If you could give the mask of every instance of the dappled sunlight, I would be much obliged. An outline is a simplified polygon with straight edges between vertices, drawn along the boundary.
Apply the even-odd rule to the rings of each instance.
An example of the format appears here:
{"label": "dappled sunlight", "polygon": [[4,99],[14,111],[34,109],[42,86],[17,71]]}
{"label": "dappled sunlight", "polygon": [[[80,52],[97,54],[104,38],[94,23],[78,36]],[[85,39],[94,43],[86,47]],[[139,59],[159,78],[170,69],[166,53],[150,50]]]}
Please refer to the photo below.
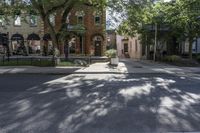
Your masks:
{"label": "dappled sunlight", "polygon": [[66,92],[66,96],[70,98],[76,98],[81,96],[81,90],[79,89],[67,89]]}
{"label": "dappled sunlight", "polygon": [[30,112],[28,112],[31,106],[31,102],[27,100],[22,100],[20,101],[16,102],[18,103],[14,103],[14,107],[15,106],[18,108],[16,112],[17,112],[16,116],[19,117],[21,117],[29,113]]}
{"label": "dappled sunlight", "polygon": [[77,77],[73,75],[68,76],[63,77],[50,81],[49,81],[43,84],[49,85],[54,84],[68,83],[71,84],[76,82],[82,80],[84,76],[77,76]]}
{"label": "dappled sunlight", "polygon": [[146,85],[132,87],[130,88],[120,90],[119,93],[120,94],[126,99],[126,101],[132,100],[134,97],[135,96],[149,95],[151,91],[151,89],[152,89],[156,88],[150,84],[144,84]]}
{"label": "dappled sunlight", "polygon": [[63,133],[67,131],[73,132],[72,133],[77,131],[81,127],[85,125],[93,122],[96,118],[106,116],[108,113],[110,109],[110,108],[105,107],[108,106],[111,104],[109,100],[108,102],[107,96],[100,98],[100,94],[97,92],[93,92],[95,93],[87,94],[87,99],[83,100],[81,99],[76,102],[81,105],[76,111],[71,113],[72,114],[67,115],[61,123],[60,121],[59,128],[59,132]]}
{"label": "dappled sunlight", "polygon": [[177,88],[170,88],[170,89],[165,85],[164,84],[164,89],[168,89],[167,91],[170,95],[163,96],[158,99],[162,102],[160,102],[160,106],[165,106],[163,105],[172,106],[180,105],[183,106],[189,106],[197,104],[200,102],[200,96],[199,94],[195,94],[190,92],[184,92],[181,90]]}
{"label": "dappled sunlight", "polygon": [[176,73],[169,70],[161,68],[152,68],[152,70],[156,72],[163,73],[173,74]]}
{"label": "dappled sunlight", "polygon": [[198,128],[200,120],[200,115],[199,108],[196,108],[191,106],[187,106],[179,104],[180,105],[165,106],[161,106],[159,107],[157,113],[158,111],[158,119],[160,126],[160,130],[163,131],[167,131],[170,129],[174,131],[186,131],[184,132],[191,131],[199,131],[194,129],[196,129],[196,125]]}
{"label": "dappled sunlight", "polygon": [[170,79],[166,79],[158,77],[156,78],[155,79],[157,83],[157,86],[163,87],[165,89],[169,89],[167,88],[171,85],[169,84],[174,84],[176,81]]}
{"label": "dappled sunlight", "polygon": [[[92,128],[94,132],[98,126],[98,129],[105,128],[105,131],[111,131],[112,128],[116,128],[115,133],[121,133],[127,128],[134,130],[135,127],[141,127],[141,131],[151,131],[152,126],[157,122],[161,128],[158,130],[163,131],[167,128],[173,129],[176,131],[174,127],[179,127],[180,129],[191,130],[196,128],[194,122],[198,123],[200,119],[200,113],[199,108],[194,108],[200,104],[200,92],[198,88],[188,86],[188,81],[192,78],[188,77],[183,78],[172,76],[164,77],[166,76],[138,75],[130,75],[126,74],[112,75],[97,75],[94,79],[94,74],[89,74],[85,75],[81,74],[72,74],[72,75],[46,80],[37,85],[33,84],[28,87],[8,101],[8,104],[4,105],[0,104],[0,119],[5,121],[2,125],[0,122],[0,127],[6,132],[12,132],[19,128],[22,133],[31,131],[36,132],[48,132],[50,128],[52,133],[53,132],[63,133],[68,132],[72,133],[87,132],[87,128]],[[150,123],[148,119],[143,120],[143,118],[150,117],[151,121]],[[189,84],[197,84],[199,83],[194,81]]]}

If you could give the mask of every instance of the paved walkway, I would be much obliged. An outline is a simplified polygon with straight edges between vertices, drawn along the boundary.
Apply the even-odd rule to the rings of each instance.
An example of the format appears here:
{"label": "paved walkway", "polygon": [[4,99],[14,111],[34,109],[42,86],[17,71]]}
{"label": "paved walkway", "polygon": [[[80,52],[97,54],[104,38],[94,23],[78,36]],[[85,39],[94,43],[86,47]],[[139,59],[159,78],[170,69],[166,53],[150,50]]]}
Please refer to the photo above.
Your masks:
{"label": "paved walkway", "polygon": [[147,73],[155,73],[160,74],[158,73],[171,74],[175,74],[194,73],[200,73],[200,68],[198,67],[178,67],[165,64],[162,64],[154,62],[142,60],[143,61],[137,61],[129,59],[121,59],[118,66],[117,67],[111,66],[107,63],[97,63],[93,64],[88,67],[26,67],[28,66],[24,67],[23,66],[19,67],[0,67],[0,74],[59,74],[64,74],[62,75],[75,73],[78,74],[84,73],[91,74],[96,74],[100,73],[107,74],[113,73],[112,74],[124,74],[130,73],[135,74],[140,73],[138,74]]}
{"label": "paved walkway", "polygon": [[152,62],[154,61],[149,61],[145,60],[137,61],[130,59],[121,59],[119,64],[118,66],[118,70],[122,73],[159,73],[176,74],[193,73],[200,73],[200,67],[179,67],[166,64],[162,63]]}
{"label": "paved walkway", "polygon": [[108,74],[113,73],[117,73],[121,72],[116,68],[118,67],[113,67],[108,64],[110,63],[96,63],[94,64],[93,64],[88,67],[40,67],[26,66],[6,67],[0,67],[0,74],[52,74],[63,75],[75,73],[78,74],[85,74],[83,73],[92,74],[103,73]]}

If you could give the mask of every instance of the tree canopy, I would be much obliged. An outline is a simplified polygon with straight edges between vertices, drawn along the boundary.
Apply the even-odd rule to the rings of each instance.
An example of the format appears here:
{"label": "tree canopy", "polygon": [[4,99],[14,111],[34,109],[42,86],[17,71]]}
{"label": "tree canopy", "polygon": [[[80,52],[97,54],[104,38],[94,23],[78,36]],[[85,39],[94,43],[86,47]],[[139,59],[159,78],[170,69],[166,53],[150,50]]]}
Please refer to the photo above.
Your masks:
{"label": "tree canopy", "polygon": [[[200,30],[200,17],[199,19],[200,13],[200,1],[198,0],[177,0],[175,1],[173,0],[169,2],[159,1],[154,2],[150,1],[143,1],[139,3],[129,0],[127,5],[124,5],[125,10],[126,14],[126,18],[123,22],[118,29],[119,33],[124,34],[133,35],[138,33],[143,35],[148,33],[149,29],[148,25],[155,25],[156,22],[160,27],[163,26],[169,28],[169,32],[166,34],[172,35],[183,41],[187,38],[189,40],[190,44],[189,52],[190,54],[190,58],[192,58],[192,44],[195,38],[199,36]],[[165,39],[167,39],[166,36]]]}
{"label": "tree canopy", "polygon": [[[56,53],[59,44],[62,43],[63,45],[68,38],[69,34],[66,21],[67,17],[73,8],[79,5],[82,5],[89,6],[94,9],[101,10],[106,6],[107,2],[106,0],[55,0],[14,0],[16,1],[10,0],[1,0],[0,3],[0,10],[1,16],[5,19],[10,19],[10,16],[14,16],[18,14],[18,15],[22,13],[24,14],[28,14],[33,13],[41,17],[42,20],[45,24],[48,29],[52,39],[54,50],[54,55],[55,57]],[[51,21],[51,16],[56,14],[59,14],[61,17],[61,21],[58,28],[58,24],[54,25]]]}

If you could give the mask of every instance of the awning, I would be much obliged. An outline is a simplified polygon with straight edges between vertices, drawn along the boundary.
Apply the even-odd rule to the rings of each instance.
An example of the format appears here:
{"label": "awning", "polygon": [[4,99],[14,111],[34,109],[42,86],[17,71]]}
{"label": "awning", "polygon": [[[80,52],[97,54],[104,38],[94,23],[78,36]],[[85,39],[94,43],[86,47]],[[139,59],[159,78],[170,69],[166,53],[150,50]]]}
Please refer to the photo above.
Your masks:
{"label": "awning", "polygon": [[39,42],[40,38],[39,35],[38,35],[34,33],[30,34],[27,38],[27,40],[38,40]]}
{"label": "awning", "polygon": [[24,40],[24,37],[20,34],[17,33],[17,34],[12,35],[11,40],[13,41]]}
{"label": "awning", "polygon": [[43,37],[44,42],[45,41],[52,40],[50,34],[45,34]]}
{"label": "awning", "polygon": [[82,25],[68,25],[68,31],[73,32],[75,32],[77,34],[84,34],[86,32],[86,28]]}

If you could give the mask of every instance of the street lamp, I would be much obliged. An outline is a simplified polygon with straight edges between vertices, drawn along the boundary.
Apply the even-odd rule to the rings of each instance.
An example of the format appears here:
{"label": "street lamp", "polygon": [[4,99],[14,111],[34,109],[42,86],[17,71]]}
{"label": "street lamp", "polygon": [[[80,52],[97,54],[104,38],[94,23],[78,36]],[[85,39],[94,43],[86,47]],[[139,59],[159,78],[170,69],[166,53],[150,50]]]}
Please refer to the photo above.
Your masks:
{"label": "street lamp", "polygon": [[157,39],[158,29],[158,25],[156,21],[155,26],[155,39],[154,52],[154,61],[156,61],[156,57],[157,49]]}
{"label": "street lamp", "polygon": [[[198,37],[196,37],[196,56],[198,52]],[[199,15],[196,19],[198,22],[200,22],[200,17]],[[199,26],[198,27],[199,29]],[[199,24],[200,24],[200,23],[199,23]]]}
{"label": "street lamp", "polygon": [[[161,12],[159,12],[158,15],[153,18],[155,21],[155,25],[154,23],[155,27],[155,38],[154,51],[154,57],[153,58],[155,62],[156,60],[157,46],[158,40],[158,23],[162,20],[162,16],[163,16],[165,15]],[[158,20],[159,20],[159,21],[158,22]]]}

